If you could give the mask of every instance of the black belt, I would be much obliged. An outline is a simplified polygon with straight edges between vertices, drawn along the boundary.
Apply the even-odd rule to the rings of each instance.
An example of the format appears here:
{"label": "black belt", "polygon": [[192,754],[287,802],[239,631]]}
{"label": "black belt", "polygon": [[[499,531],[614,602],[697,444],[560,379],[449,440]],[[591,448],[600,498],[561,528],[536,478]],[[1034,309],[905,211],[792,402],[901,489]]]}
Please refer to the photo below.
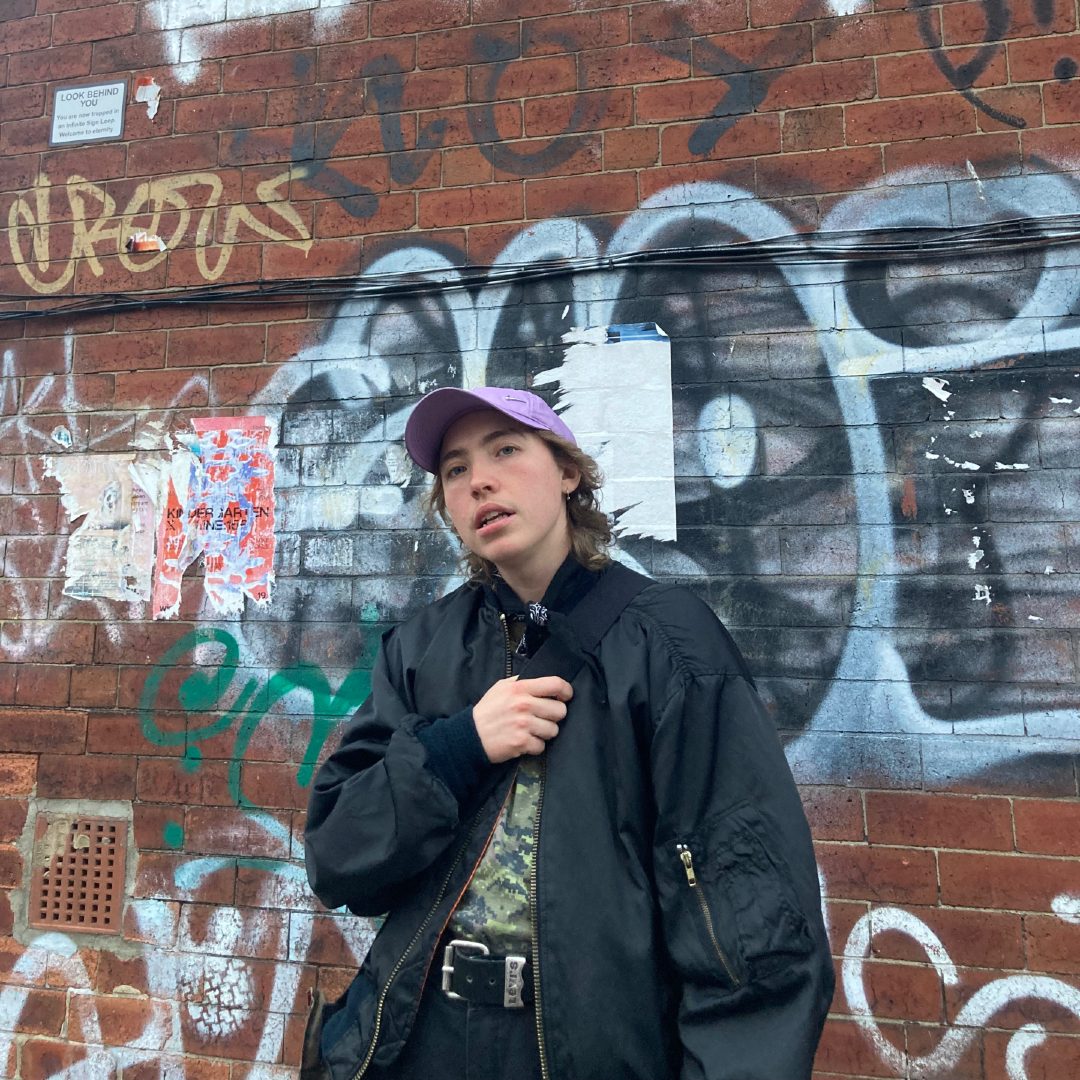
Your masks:
{"label": "black belt", "polygon": [[531,966],[524,955],[492,956],[485,944],[456,939],[445,945],[442,969],[442,989],[448,996],[466,1000],[473,1004],[495,1005],[510,1008],[520,1008],[533,1000],[533,983]]}

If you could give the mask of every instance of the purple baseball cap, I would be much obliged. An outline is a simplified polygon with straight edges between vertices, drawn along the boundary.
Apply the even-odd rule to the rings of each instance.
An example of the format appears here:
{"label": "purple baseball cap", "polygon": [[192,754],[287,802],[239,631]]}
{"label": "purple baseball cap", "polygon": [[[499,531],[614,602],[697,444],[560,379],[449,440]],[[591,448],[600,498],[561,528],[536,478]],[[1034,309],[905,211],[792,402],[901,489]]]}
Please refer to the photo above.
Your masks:
{"label": "purple baseball cap", "polygon": [[531,392],[501,387],[480,387],[475,389],[441,388],[426,394],[414,408],[406,424],[404,442],[410,457],[424,470],[433,474],[438,472],[441,446],[446,432],[455,421],[466,414],[491,408],[531,428],[547,430],[575,445],[576,439],[568,427],[542,399]]}

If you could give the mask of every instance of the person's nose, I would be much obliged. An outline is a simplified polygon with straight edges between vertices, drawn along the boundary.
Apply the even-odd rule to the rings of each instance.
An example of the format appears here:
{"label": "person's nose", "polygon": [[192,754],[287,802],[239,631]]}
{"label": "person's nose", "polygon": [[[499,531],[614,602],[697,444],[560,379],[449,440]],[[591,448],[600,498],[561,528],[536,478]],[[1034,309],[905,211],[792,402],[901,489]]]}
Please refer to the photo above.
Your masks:
{"label": "person's nose", "polygon": [[496,485],[495,473],[487,462],[474,463],[470,473],[470,482],[472,491],[475,496],[483,495],[494,490]]}

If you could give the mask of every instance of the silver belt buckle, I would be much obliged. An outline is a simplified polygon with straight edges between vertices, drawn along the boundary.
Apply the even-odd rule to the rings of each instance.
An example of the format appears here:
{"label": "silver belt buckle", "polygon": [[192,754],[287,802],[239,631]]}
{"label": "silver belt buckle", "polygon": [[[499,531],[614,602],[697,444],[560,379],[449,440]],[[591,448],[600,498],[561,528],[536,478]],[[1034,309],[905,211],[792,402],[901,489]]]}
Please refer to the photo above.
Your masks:
{"label": "silver belt buckle", "polygon": [[454,960],[455,952],[459,950],[465,952],[472,951],[479,955],[490,955],[490,950],[484,943],[455,939],[448,943],[444,950],[444,958],[441,970],[441,988],[451,999],[460,1000],[467,1000],[451,990],[451,982],[454,971]]}
{"label": "silver belt buckle", "polygon": [[503,1006],[507,1008],[523,1008],[525,1003],[523,999],[524,985],[524,971],[526,960],[525,956],[509,955],[505,959]]}

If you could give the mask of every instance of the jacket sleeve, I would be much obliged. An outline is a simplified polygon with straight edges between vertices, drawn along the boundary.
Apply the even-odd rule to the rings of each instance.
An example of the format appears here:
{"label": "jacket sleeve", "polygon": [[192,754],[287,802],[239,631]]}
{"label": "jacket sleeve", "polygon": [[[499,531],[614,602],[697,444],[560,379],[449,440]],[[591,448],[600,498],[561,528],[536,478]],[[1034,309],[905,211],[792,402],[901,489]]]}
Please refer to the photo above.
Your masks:
{"label": "jacket sleeve", "polygon": [[410,881],[432,864],[453,840],[459,820],[459,800],[429,765],[428,752],[417,733],[432,721],[409,711],[394,630],[385,635],[372,675],[371,694],[345,729],[340,744],[316,773],[310,797],[305,835],[305,856],[309,882],[318,898],[331,909],[344,904],[360,915],[379,915],[392,909]]}
{"label": "jacket sleeve", "polygon": [[666,945],[680,990],[679,1033],[683,1051],[682,1080],[810,1080],[814,1055],[833,991],[834,973],[821,915],[819,887],[809,828],[775,729],[746,673],[691,674],[679,674],[653,733],[652,766],[658,814],[654,863]]}

